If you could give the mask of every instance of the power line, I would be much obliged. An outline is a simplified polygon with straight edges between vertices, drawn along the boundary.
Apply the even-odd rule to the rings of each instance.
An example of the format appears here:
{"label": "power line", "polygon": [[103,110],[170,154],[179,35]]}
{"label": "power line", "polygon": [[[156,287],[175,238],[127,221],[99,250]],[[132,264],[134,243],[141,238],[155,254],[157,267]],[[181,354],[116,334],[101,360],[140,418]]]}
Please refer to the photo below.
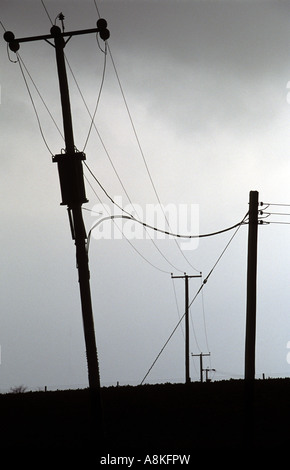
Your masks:
{"label": "power line", "polygon": [[[83,94],[78,83],[69,63],[68,64],[71,72],[85,106],[91,118],[91,124],[89,134],[93,125],[95,129],[102,144],[106,154],[119,181],[129,201],[136,212],[137,212],[133,205],[124,185],[122,182],[114,165],[107,149],[106,148],[98,130],[95,124],[94,119],[98,104],[99,98],[98,98],[94,116],[92,116],[89,110],[87,105]],[[172,267],[176,270],[181,272],[181,270],[171,263],[171,262],[161,251],[148,232],[147,232],[151,241],[154,245],[157,250],[161,255],[167,262]],[[93,177],[110,200],[114,204],[116,204],[106,191],[87,164],[84,162],[85,165]],[[117,205],[122,212],[129,213],[123,209],[118,205]],[[105,67],[104,65],[103,78],[104,78]],[[103,81],[102,79],[101,89],[102,89]],[[99,95],[100,98],[100,92]]]}
{"label": "power line", "polygon": [[43,0],[41,0],[41,2],[46,13],[52,25],[53,25],[53,23],[48,11],[45,5]]}
{"label": "power line", "polygon": [[93,0],[94,2],[95,7],[97,11],[97,13],[100,19],[101,16],[100,15],[99,9],[97,5],[96,0]]}
{"label": "power line", "polygon": [[[135,138],[147,172],[150,181],[154,192],[156,197],[159,204],[162,209],[165,220],[170,230],[170,225],[167,218],[162,205],[155,185],[148,166],[143,149],[142,148],[140,140],[138,136],[137,132],[128,104],[121,82],[112,54],[111,50],[109,45],[109,52],[111,59],[112,63],[123,99],[128,115],[132,128]],[[174,240],[180,252],[187,262],[195,271],[199,272],[199,270],[192,265],[188,260],[178,244],[176,240]]]}
{"label": "power line", "polygon": [[[201,293],[202,299],[202,308],[204,324],[205,336],[207,349],[208,351],[210,350],[208,342],[207,331],[206,321],[205,317],[205,313],[204,298],[204,293],[202,289]],[[202,283],[203,282],[201,278],[201,285]]]}
{"label": "power line", "polygon": [[290,204],[280,203],[268,203],[260,202],[259,205],[261,206],[265,205],[270,206],[279,206],[290,207]]}
{"label": "power line", "polygon": [[102,91],[104,83],[105,75],[107,60],[106,61],[107,55],[107,42],[105,42],[104,62],[103,69],[102,78],[98,96],[97,99],[95,108],[94,113],[92,117],[91,122],[86,140],[83,148],[83,152],[84,152],[88,142],[89,138],[94,122],[94,121],[98,107]]}
{"label": "power line", "polygon": [[33,107],[37,120],[41,135],[46,146],[52,157],[54,155],[49,146],[44,135],[43,131],[38,112],[37,111],[36,106],[33,99],[28,83],[26,79],[22,65],[22,62],[19,54],[18,53],[16,54],[18,59],[17,61],[19,65],[21,72],[23,78]]}
{"label": "power line", "polygon": [[23,66],[33,85],[38,95],[42,102],[50,117],[58,131],[60,135],[63,139],[64,141],[64,137],[62,132],[55,119],[54,118],[42,96],[39,89],[36,84],[36,83],[20,55],[19,53],[18,55],[19,57]]}
{"label": "power line", "polygon": [[[112,215],[110,216],[100,220],[91,228],[90,233],[91,235],[92,230],[96,227],[101,223],[106,220],[117,218],[119,218],[130,219],[130,220],[140,224],[157,232],[160,232],[174,237],[183,238],[204,238],[213,236],[224,233],[228,231],[232,230],[235,228],[240,228],[240,226],[245,224],[244,219],[240,222],[232,226],[222,230],[210,233],[197,235],[189,235],[177,234],[165,231],[156,227],[147,224],[137,219],[133,216],[128,213],[129,217],[125,215]],[[224,254],[222,253],[221,257]]]}
{"label": "power line", "polygon": [[[155,269],[161,272],[166,274],[170,274],[170,272],[160,268],[147,259],[134,245],[124,234],[123,232],[118,225],[115,224],[115,220],[110,216],[109,216],[104,219],[101,220],[107,220],[112,218],[113,222],[129,244],[133,249],[141,258]],[[89,248],[90,238],[91,230],[88,235],[87,242],[87,251]],[[92,186],[91,187],[99,201],[101,205],[102,203],[100,199]],[[121,218],[119,217],[131,219],[131,217],[123,216],[116,216],[116,218]],[[104,205],[105,211],[106,209]]]}
{"label": "power line", "polygon": [[124,209],[118,204],[114,201],[114,200],[108,193],[95,175],[90,168],[86,162],[84,160],[84,164],[87,169],[91,175],[98,184],[104,193],[112,203],[114,205],[119,208],[122,212],[130,216],[130,217],[134,217],[129,212]]}
{"label": "power line", "polygon": [[[179,321],[181,320],[179,307],[178,304],[176,290],[174,280],[174,279],[171,275],[173,289],[174,293],[174,296],[177,310]],[[184,340],[185,338],[183,327],[181,323],[181,328],[183,336]]]}
{"label": "power line", "polygon": [[[116,76],[120,89],[124,102],[129,118],[136,140],[138,146],[145,166],[148,175],[152,186],[158,202],[163,211],[164,216],[167,224],[170,229],[170,226],[159,197],[154,183],[147,163],[145,157],[133,120],[124,92],[120,79],[111,50],[109,45],[108,48],[111,59]],[[188,263],[195,271],[199,272],[199,270],[194,267],[188,260],[178,244],[176,240],[174,240],[180,252],[185,259]],[[100,18],[100,13],[97,5],[96,0],[93,0],[97,13]]]}

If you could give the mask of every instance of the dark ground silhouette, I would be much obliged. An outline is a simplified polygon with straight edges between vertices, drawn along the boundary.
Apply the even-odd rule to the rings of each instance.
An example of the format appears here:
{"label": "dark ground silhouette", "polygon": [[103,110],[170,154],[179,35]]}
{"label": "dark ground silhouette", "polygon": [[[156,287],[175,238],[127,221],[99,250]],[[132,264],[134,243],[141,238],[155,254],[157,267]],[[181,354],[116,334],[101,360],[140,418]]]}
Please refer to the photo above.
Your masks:
{"label": "dark ground silhouette", "polygon": [[[102,394],[105,428],[105,443],[102,448],[98,448],[98,437],[92,447],[100,454],[110,452],[119,455],[154,452],[163,453],[189,453],[197,449],[245,449],[244,404],[244,385],[242,380],[225,381],[208,383],[176,384],[151,385],[102,388]],[[89,421],[90,405],[88,389],[50,392],[31,392],[0,395],[1,437],[0,449],[91,449]],[[255,381],[255,400],[254,449],[288,449],[290,436],[290,379],[268,379]]]}

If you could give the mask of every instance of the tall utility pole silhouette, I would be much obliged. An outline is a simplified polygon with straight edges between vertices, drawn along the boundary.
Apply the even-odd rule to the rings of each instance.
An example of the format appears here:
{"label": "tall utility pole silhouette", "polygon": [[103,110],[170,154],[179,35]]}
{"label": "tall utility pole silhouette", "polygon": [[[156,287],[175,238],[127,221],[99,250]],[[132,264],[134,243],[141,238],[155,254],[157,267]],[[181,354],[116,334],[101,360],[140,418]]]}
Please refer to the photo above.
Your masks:
{"label": "tall utility pole silhouette", "polygon": [[[103,40],[107,40],[110,34],[105,20],[101,19],[97,23],[97,28],[79,31],[65,32],[55,25],[50,30],[51,35],[38,36],[16,39],[12,32],[5,32],[4,38],[13,52],[17,52],[22,42],[45,40],[55,48],[56,59],[62,110],[65,145],[65,152],[53,157],[53,162],[57,162],[59,175],[62,199],[62,205],[67,205],[72,235],[76,248],[76,258],[78,271],[84,333],[86,350],[89,386],[91,394],[93,433],[102,434],[102,413],[100,389],[100,380],[98,359],[94,327],[93,314],[90,287],[90,276],[87,249],[87,238],[82,213],[82,204],[87,202],[84,183],[82,162],[85,158],[85,153],[76,152],[74,140],[69,93],[64,54],[64,48],[67,42],[72,36],[91,33],[98,33]],[[66,42],[63,37],[69,37]],[[60,18],[63,22],[63,14]],[[53,40],[53,44],[48,40]]]}
{"label": "tall utility pole silhouette", "polygon": [[[202,384],[203,380],[203,371],[206,369],[203,369],[203,356],[210,356],[210,353],[205,353],[195,354],[191,353],[191,356],[199,356],[200,358],[200,381]],[[214,370],[213,368],[212,370]]]}
{"label": "tall utility pole silhouette", "polygon": [[171,274],[171,278],[181,278],[185,280],[185,383],[188,384],[190,383],[190,378],[189,357],[189,285],[188,280],[191,278],[196,278],[201,277],[201,274],[199,275],[188,276],[185,272],[183,276],[173,276],[173,274]]}
{"label": "tall utility pole silhouette", "polygon": [[255,354],[256,332],[256,314],[257,292],[257,254],[258,232],[258,201],[259,193],[256,191],[251,191],[249,197],[249,217],[248,240],[247,290],[246,325],[245,352],[245,430],[244,428],[246,446],[251,447],[253,443],[254,427],[254,392],[255,370]]}
{"label": "tall utility pole silhouette", "polygon": [[256,191],[251,191],[249,199],[249,218],[248,241],[248,255],[247,278],[247,299],[246,322],[245,360],[245,380],[254,380],[255,376],[255,351],[256,329],[256,299],[257,295],[256,291],[257,277],[257,252],[258,230],[258,199],[259,193]]}

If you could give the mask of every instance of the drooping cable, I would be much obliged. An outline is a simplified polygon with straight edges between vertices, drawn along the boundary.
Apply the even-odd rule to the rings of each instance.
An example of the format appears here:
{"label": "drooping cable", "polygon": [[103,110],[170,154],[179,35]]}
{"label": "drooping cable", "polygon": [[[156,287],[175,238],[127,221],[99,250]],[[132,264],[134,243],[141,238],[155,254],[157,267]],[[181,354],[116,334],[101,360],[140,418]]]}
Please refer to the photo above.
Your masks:
{"label": "drooping cable", "polygon": [[46,146],[52,157],[54,155],[49,146],[44,135],[43,131],[38,112],[37,111],[36,106],[29,87],[23,68],[22,63],[22,61],[19,54],[17,52],[16,54],[18,59],[17,61],[19,65],[21,72],[23,78],[33,107],[37,120],[41,135]]}
{"label": "drooping cable", "polygon": [[[207,351],[210,351],[208,340],[207,332],[207,328],[205,314],[205,308],[204,297],[204,293],[202,289],[201,294],[202,309],[203,317],[204,329],[205,333],[205,337],[207,349]],[[202,282],[202,277],[201,280],[201,285],[203,281]]]}
{"label": "drooping cable", "polygon": [[[163,212],[164,217],[167,224],[170,230],[170,225],[162,205],[155,185],[148,166],[143,149],[142,148],[140,140],[138,136],[137,132],[128,104],[121,82],[116,66],[115,62],[113,58],[110,46],[108,46],[109,53],[115,73],[117,80],[121,93],[127,112],[138,147],[144,164],[150,181],[154,192],[158,202]],[[178,249],[184,258],[195,271],[201,272],[196,268],[190,263],[182,250],[175,239],[176,246],[177,244]]]}
{"label": "drooping cable", "polygon": [[[173,233],[165,231],[156,227],[149,225],[148,224],[137,219],[132,215],[127,212],[129,216],[130,220],[131,220],[155,231],[163,233],[173,237],[192,239],[193,238],[206,238],[218,235],[232,230],[236,228],[239,230],[240,226],[247,224],[244,221],[245,218],[240,222],[230,227],[217,231],[209,233],[196,235],[180,234]],[[118,218],[129,218],[126,216],[118,215]],[[112,220],[115,216],[116,215],[111,215],[110,217]],[[96,225],[92,227],[90,233],[94,229]],[[102,221],[101,219],[97,224],[101,223]],[[115,202],[111,199],[110,198],[111,202]],[[221,257],[224,254],[222,253]],[[124,209],[122,209],[125,213]]]}
{"label": "drooping cable", "polygon": [[[180,312],[177,299],[177,295],[174,281],[174,279],[171,275],[173,289],[174,293],[174,296],[177,310],[179,321],[181,317],[180,316]],[[185,337],[185,335],[182,324],[181,323],[181,328],[184,339]]]}
{"label": "drooping cable", "polygon": [[104,61],[102,76],[101,83],[98,95],[94,112],[92,117],[91,122],[89,129],[88,134],[83,147],[83,152],[84,152],[88,142],[94,122],[96,114],[98,108],[101,95],[104,83],[105,75],[107,60],[107,42],[105,42]]}
{"label": "drooping cable", "polygon": [[[66,59],[70,70],[84,104],[90,116],[91,120],[91,127],[94,127],[96,131],[107,156],[116,175],[130,203],[132,207],[135,211],[137,214],[137,212],[133,205],[126,189],[120,178],[118,173],[108,152],[97,128],[95,124],[94,119],[90,112],[83,94],[78,83],[70,65],[67,59]],[[167,262],[173,268],[178,271],[183,272],[175,266],[164,254],[152,238],[146,228],[149,237],[156,249],[160,254]],[[86,163],[84,164],[93,177],[110,200],[115,204],[113,200],[108,194],[98,180]],[[123,209],[119,206],[118,206],[124,213],[129,213]]]}
{"label": "drooping cable", "polygon": [[37,93],[43,104],[51,119],[63,140],[64,140],[64,135],[53,116],[39,90],[39,89],[30,73],[23,60],[20,56],[18,53],[18,55],[19,57],[23,66],[33,85]]}
{"label": "drooping cable", "polygon": [[[122,234],[126,240],[136,253],[147,263],[160,272],[167,274],[169,274],[169,271],[167,271],[161,268],[154,264],[143,255],[126,236],[118,225],[116,225],[114,218],[112,219],[113,218],[109,216],[104,219],[106,220],[111,219],[113,220],[113,222],[117,228]],[[99,201],[100,204],[103,205],[101,200],[97,194],[93,187],[88,180],[87,180],[91,188]],[[89,247],[91,231],[90,231],[87,238],[87,249],[88,251]],[[131,219],[131,217],[127,216],[116,216],[115,218],[121,218],[119,217]],[[104,207],[106,211],[106,207],[104,206]]]}

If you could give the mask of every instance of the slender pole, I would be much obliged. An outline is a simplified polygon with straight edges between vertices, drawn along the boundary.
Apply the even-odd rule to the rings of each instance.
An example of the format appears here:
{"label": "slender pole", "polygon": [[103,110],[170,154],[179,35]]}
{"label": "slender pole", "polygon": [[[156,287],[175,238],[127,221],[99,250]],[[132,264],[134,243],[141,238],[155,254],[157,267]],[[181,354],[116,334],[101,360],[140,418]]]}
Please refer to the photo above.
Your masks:
{"label": "slender pole", "polygon": [[189,360],[189,290],[188,279],[188,275],[185,275],[185,380],[186,384],[190,384]]}
{"label": "slender pole", "polygon": [[255,372],[255,354],[256,332],[256,314],[257,292],[257,253],[258,231],[258,197],[259,195],[257,191],[251,191],[249,198],[249,218],[248,241],[248,255],[247,278],[247,296],[246,319],[245,357],[245,394],[244,437],[246,448],[252,448],[254,441],[254,394]]}
{"label": "slender pole", "polygon": [[200,353],[200,380],[202,384],[203,380],[203,362],[202,357],[203,359],[203,355],[204,354]]}
{"label": "slender pole", "polygon": [[190,276],[185,273],[184,272],[184,276],[173,276],[171,273],[171,278],[181,278],[185,280],[185,383],[188,384],[191,382],[190,377],[190,371],[189,350],[189,282],[188,282],[190,277],[191,278],[201,277],[201,273],[200,275],[196,275]]}
{"label": "slender pole", "polygon": [[[68,206],[72,216],[72,221],[76,250],[77,267],[79,276],[79,283],[81,300],[83,324],[85,340],[88,371],[89,386],[91,394],[93,430],[98,427],[99,432],[102,421],[99,368],[94,327],[93,314],[90,287],[90,276],[87,251],[86,246],[86,233],[82,215],[82,200],[76,197],[73,201],[67,201]],[[68,86],[64,55],[63,51],[65,43],[60,33],[60,28],[55,26],[51,29],[54,36],[55,49],[61,99],[66,149],[66,153],[62,157],[63,162],[67,159],[76,158],[73,133],[72,121]],[[81,171],[81,166],[72,166],[73,171],[80,173],[71,183],[72,184],[83,178]],[[71,168],[71,162],[67,168]],[[78,194],[77,187],[75,193]]]}
{"label": "slender pole", "polygon": [[70,102],[68,84],[65,62],[63,50],[65,46],[65,42],[61,34],[60,28],[55,25],[52,29],[55,33],[55,38],[54,38],[56,57],[57,67],[59,82],[61,102],[62,107],[63,123],[64,133],[66,148],[66,153],[72,154],[75,150],[74,145],[74,141],[72,121]]}
{"label": "slender pole", "polygon": [[251,191],[249,201],[249,218],[248,241],[248,256],[247,279],[247,297],[246,320],[245,360],[245,380],[255,380],[255,353],[256,331],[256,299],[257,295],[256,291],[257,277],[257,251],[258,229],[258,191]]}

